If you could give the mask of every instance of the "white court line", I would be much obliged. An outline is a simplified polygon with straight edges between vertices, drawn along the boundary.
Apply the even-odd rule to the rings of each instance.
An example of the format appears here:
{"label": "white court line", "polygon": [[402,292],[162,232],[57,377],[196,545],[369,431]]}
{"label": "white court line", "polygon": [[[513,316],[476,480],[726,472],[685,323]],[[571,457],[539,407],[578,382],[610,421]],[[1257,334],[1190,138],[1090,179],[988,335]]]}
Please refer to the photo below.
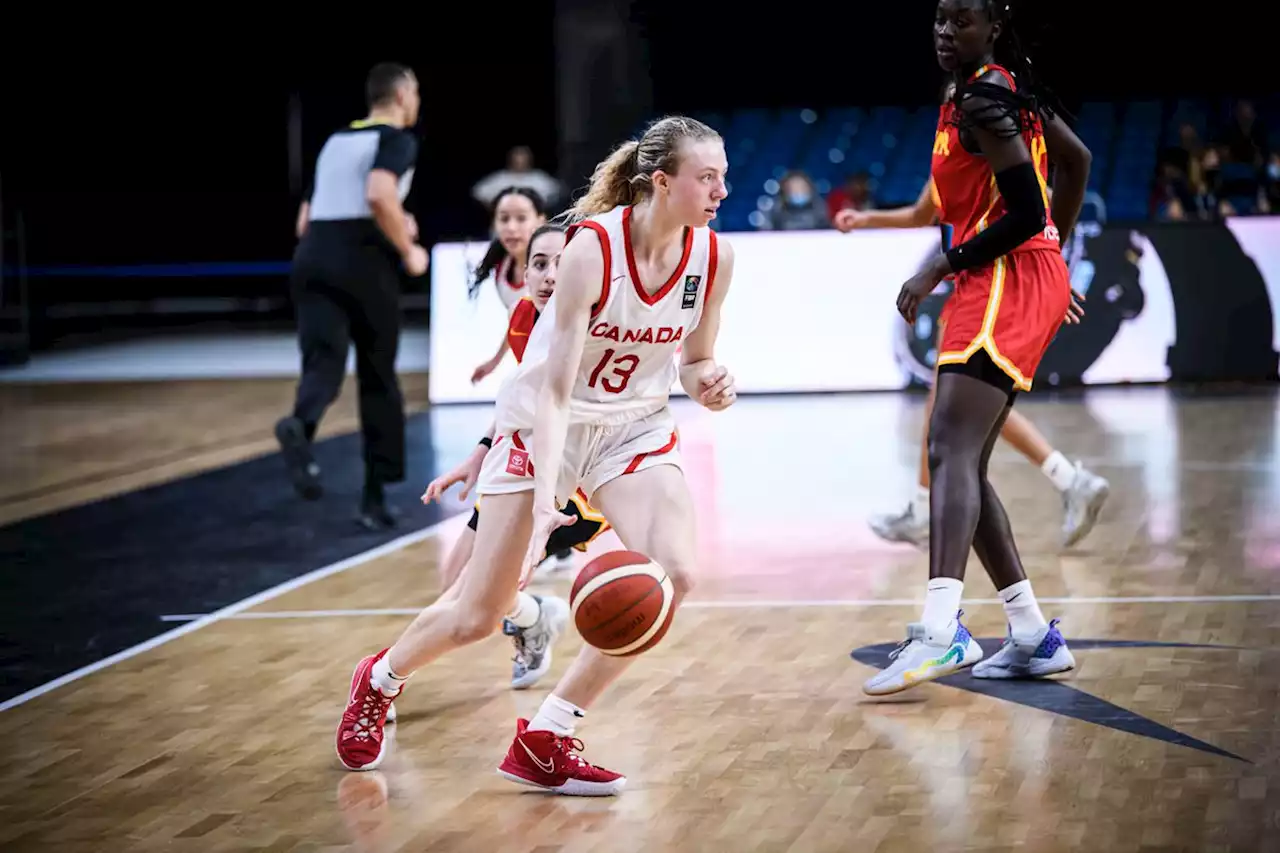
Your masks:
{"label": "white court line", "polygon": [[124,661],[221,620],[236,618],[242,611],[309,584],[340,573],[437,535],[450,522],[468,516],[458,514],[369,550],[298,577],[208,614],[193,615],[188,619],[178,620],[162,617],[162,621],[184,621],[186,624],[67,674],[0,703],[1,713],[120,662]]}
{"label": "white court line", "polygon": [[[682,609],[759,609],[923,606],[924,599],[856,599],[852,600],[752,600],[726,601],[688,601],[682,604]],[[1273,602],[1280,601],[1280,594],[1273,595],[1161,596],[1038,598],[1041,604],[1073,605],[1086,604],[1179,604]],[[423,607],[405,608],[262,611],[232,614],[223,618],[241,620],[312,619],[321,618],[395,616],[416,616]],[[160,617],[162,622],[184,622],[206,618],[200,614],[173,614]],[[1004,603],[998,598],[963,600],[963,605],[994,605]]]}

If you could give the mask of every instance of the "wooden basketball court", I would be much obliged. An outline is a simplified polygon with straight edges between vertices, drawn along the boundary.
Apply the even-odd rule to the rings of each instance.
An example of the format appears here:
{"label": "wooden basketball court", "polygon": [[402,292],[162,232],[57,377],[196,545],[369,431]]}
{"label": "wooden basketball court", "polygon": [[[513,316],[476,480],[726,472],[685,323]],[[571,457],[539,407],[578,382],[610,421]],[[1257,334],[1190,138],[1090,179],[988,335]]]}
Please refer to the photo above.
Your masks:
{"label": "wooden basketball court", "polygon": [[[466,516],[405,538],[216,620],[203,611],[155,614],[157,630],[186,632],[0,712],[6,766],[0,776],[0,849],[76,851],[625,851],[1280,850],[1280,407],[1273,391],[1195,395],[1141,387],[1019,403],[1059,448],[1111,479],[1113,494],[1093,535],[1067,554],[1056,546],[1062,507],[1045,477],[1003,447],[992,466],[1046,615],[1059,618],[1080,666],[1060,682],[983,685],[966,675],[875,701],[859,689],[917,616],[928,564],[920,552],[879,542],[864,524],[869,513],[894,509],[913,483],[922,398],[908,395],[749,398],[720,416],[677,404],[687,469],[697,503],[703,566],[700,586],[664,641],[632,666],[579,727],[588,759],[629,775],[627,791],[608,800],[558,798],[514,787],[494,773],[520,716],[531,716],[580,645],[575,635],[561,641],[551,674],[531,691],[509,691],[510,643],[499,635],[416,674],[399,703],[393,757],[376,773],[343,772],[332,743],[353,665],[389,642],[436,590],[435,566]],[[0,518],[4,524],[272,452],[270,425],[290,399],[291,382],[256,381],[2,388]],[[991,654],[1005,631],[1002,608],[975,558],[966,583],[966,623]],[[487,406],[433,411],[437,433],[452,442],[440,461],[451,466],[489,420]],[[354,428],[349,392],[325,434]],[[424,398],[420,377],[407,380],[409,400]],[[567,595],[568,575],[542,588]],[[618,547],[609,534],[593,550]]]}

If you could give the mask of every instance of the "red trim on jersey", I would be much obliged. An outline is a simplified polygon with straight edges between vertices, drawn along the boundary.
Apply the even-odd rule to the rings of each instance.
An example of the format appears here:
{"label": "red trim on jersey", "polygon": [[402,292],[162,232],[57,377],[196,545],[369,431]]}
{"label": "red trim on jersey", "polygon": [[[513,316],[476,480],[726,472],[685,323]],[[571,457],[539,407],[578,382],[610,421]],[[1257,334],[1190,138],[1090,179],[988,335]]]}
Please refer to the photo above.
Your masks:
{"label": "red trim on jersey", "polygon": [[652,295],[648,293],[640,279],[636,267],[630,229],[630,218],[633,207],[624,208],[622,219],[623,235],[628,270],[637,295],[645,304],[653,306],[663,299],[674,287],[683,274],[691,254],[693,243],[693,229],[686,227],[682,257],[670,277],[658,291]]}
{"label": "red trim on jersey", "polygon": [[601,247],[603,259],[603,267],[601,293],[597,302],[592,306],[590,319],[594,320],[603,309],[606,304],[610,292],[612,269],[611,244],[607,231],[600,223],[590,220],[586,220],[569,227],[566,236],[566,245],[582,227],[588,228],[596,233]]}
{"label": "red trim on jersey", "polygon": [[1010,71],[1002,66],[994,64],[989,64],[982,66],[972,74],[967,82],[972,82],[978,79],[990,71],[994,71],[1000,73],[1006,80],[1015,92],[1017,88],[1015,80]]}
{"label": "red trim on jersey", "polygon": [[671,435],[668,443],[658,450],[639,454],[635,456],[624,472],[624,474],[630,474],[634,473],[642,462],[649,457],[663,455],[672,451],[677,446],[677,434],[674,430]]}
{"label": "red trim on jersey", "polygon": [[540,315],[534,303],[529,297],[525,296],[520,299],[512,311],[507,332],[507,342],[518,363],[522,361],[530,334]]}
{"label": "red trim on jersey", "polygon": [[704,295],[704,306],[711,299],[712,289],[714,285],[717,272],[718,260],[718,248],[716,232],[708,230],[709,239],[707,279]]}

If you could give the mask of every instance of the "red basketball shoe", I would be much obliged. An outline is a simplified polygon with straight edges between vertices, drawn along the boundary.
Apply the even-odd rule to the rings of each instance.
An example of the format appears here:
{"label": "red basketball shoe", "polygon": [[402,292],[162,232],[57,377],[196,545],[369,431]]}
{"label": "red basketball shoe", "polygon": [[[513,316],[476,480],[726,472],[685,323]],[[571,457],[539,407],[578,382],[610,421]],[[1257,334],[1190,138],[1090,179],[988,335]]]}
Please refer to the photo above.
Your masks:
{"label": "red basketball shoe", "polygon": [[373,665],[389,651],[385,649],[377,654],[364,658],[355,669],[352,679],[348,704],[337,729],[336,746],[338,757],[346,768],[352,770],[371,770],[377,768],[383,760],[385,752],[384,727],[388,711],[395,697],[386,695],[370,683]]}
{"label": "red basketball shoe", "polygon": [[583,749],[583,744],[578,738],[559,736],[547,730],[527,731],[528,720],[518,719],[516,737],[498,771],[503,776],[515,782],[569,796],[608,796],[617,794],[625,787],[626,779],[622,775],[588,764],[575,753]]}

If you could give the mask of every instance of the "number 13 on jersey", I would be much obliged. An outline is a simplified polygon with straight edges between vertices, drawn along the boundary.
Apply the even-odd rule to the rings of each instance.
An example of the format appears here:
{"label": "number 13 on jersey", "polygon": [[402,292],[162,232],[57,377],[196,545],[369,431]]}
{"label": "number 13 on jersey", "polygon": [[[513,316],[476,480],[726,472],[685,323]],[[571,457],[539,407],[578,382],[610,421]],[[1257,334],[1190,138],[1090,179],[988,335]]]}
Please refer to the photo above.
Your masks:
{"label": "number 13 on jersey", "polygon": [[[594,388],[599,387],[608,393],[619,394],[626,388],[640,361],[637,355],[629,353],[615,357],[615,350],[611,348],[605,350],[591,373],[587,383],[588,387]],[[606,367],[612,367],[611,371],[604,373]]]}

